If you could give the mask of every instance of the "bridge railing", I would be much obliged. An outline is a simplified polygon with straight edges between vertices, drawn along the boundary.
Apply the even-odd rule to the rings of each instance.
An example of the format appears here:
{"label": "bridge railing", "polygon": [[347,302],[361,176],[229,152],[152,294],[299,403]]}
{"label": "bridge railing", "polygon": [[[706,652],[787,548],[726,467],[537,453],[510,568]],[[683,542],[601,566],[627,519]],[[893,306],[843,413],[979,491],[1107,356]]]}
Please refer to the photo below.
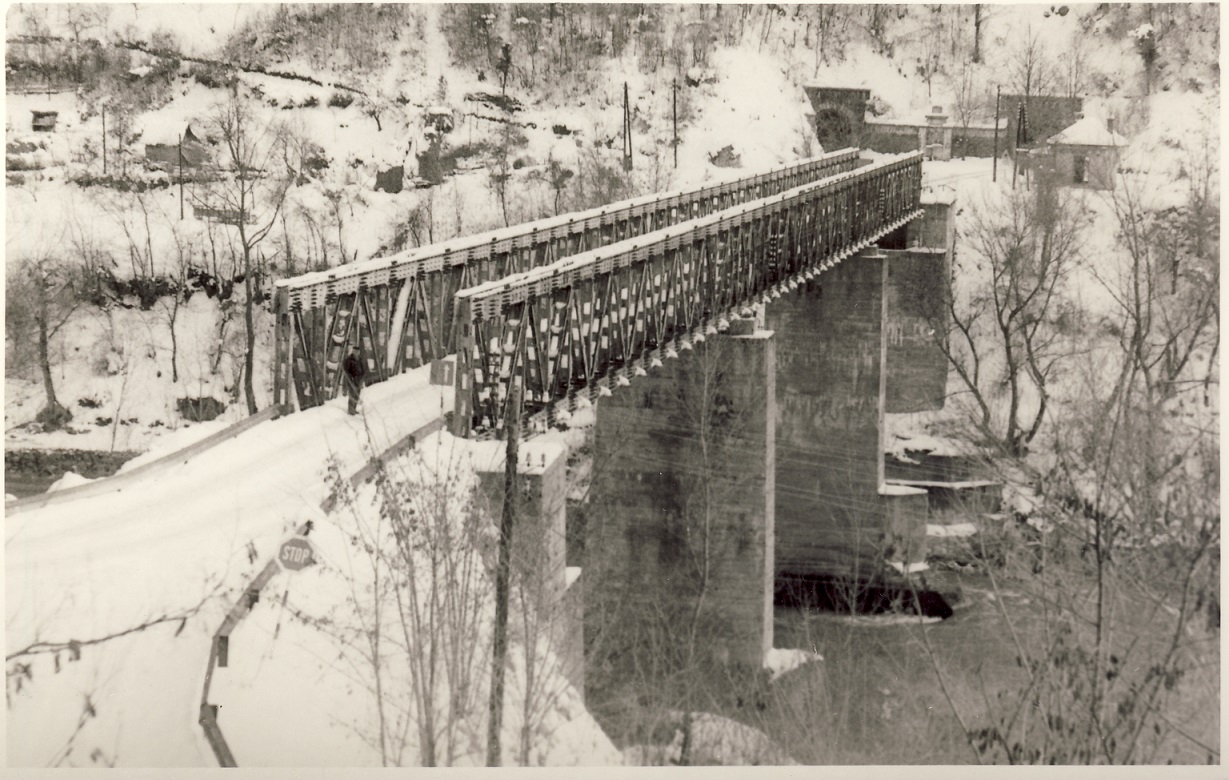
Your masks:
{"label": "bridge railing", "polygon": [[340,364],[348,345],[362,343],[370,381],[379,381],[456,351],[454,294],[461,289],[551,263],[568,256],[641,235],[854,169],[859,163],[857,149],[845,149],[765,173],[689,191],[654,195],[620,202],[586,212],[564,215],[457,239],[277,282],[275,298],[275,402],[283,413],[314,406],[337,395],[341,382]]}
{"label": "bridge railing", "polygon": [[555,263],[457,292],[459,330],[453,434],[464,436],[502,433],[510,385],[517,382],[529,421],[540,424],[643,373],[661,353],[685,348],[720,329],[722,318],[829,267],[920,215],[921,154],[910,153],[653,233],[566,258]]}

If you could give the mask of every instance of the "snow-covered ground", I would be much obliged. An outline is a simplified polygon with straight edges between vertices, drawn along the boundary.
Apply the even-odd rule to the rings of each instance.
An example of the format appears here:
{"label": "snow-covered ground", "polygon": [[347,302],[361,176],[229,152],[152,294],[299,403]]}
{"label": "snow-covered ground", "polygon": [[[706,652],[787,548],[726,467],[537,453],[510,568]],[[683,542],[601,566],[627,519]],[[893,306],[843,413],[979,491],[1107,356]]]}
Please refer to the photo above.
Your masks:
{"label": "snow-covered ground", "polygon": [[[12,698],[8,721],[9,763],[40,766],[52,761],[70,740],[86,694],[96,703],[97,715],[79,737],[132,765],[207,765],[213,761],[197,727],[199,691],[211,636],[238,590],[313,511],[326,493],[327,460],[331,457],[346,465],[361,464],[372,448],[378,450],[440,415],[451,403],[451,394],[429,385],[421,371],[374,388],[365,397],[366,417],[347,417],[343,402],[261,425],[178,466],[172,466],[132,488],[100,498],[66,502],[6,517],[6,639],[9,653],[37,642],[84,642],[200,606],[176,637],[179,623],[167,623],[112,643],[84,647],[79,661],[71,662],[69,652],[32,658],[32,678],[20,694]],[[87,755],[78,748],[70,763],[87,764]]]}

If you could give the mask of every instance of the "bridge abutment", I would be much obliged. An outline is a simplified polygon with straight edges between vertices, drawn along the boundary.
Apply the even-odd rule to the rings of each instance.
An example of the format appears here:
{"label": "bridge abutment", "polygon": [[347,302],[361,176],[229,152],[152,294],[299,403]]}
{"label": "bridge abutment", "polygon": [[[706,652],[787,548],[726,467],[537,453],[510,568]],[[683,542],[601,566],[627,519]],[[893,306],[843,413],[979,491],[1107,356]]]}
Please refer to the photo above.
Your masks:
{"label": "bridge abutment", "polygon": [[585,615],[586,645],[600,655],[629,661],[642,652],[654,657],[637,661],[637,667],[669,668],[691,663],[732,663],[759,668],[772,643],[774,476],[774,418],[776,340],[771,332],[756,331],[746,336],[712,336],[599,403],[597,415],[592,486],[585,541],[586,570]]}
{"label": "bridge abutment", "polygon": [[[578,571],[566,569],[565,554],[567,476],[567,447],[557,442],[522,441],[520,446],[518,469],[520,484],[515,524],[513,528],[511,554],[513,605],[512,631],[528,629],[531,636],[547,637],[553,658],[539,657],[534,672],[541,679],[560,673],[580,692],[584,692],[583,609]],[[493,516],[498,518],[505,501],[506,442],[502,441],[472,442],[481,490],[487,500]],[[526,613],[518,612],[521,599],[531,608]]]}

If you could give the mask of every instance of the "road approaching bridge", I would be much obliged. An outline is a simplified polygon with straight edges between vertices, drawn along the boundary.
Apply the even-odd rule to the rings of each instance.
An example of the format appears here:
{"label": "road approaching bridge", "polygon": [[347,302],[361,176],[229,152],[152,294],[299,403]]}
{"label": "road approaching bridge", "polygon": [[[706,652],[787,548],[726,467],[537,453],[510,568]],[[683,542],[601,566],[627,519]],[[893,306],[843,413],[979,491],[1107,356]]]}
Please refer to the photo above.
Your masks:
{"label": "road approaching bridge", "polygon": [[857,149],[845,149],[761,174],[687,191],[658,194],[470,236],[278,282],[276,291],[275,402],[282,414],[313,407],[337,395],[341,381],[340,363],[350,344],[362,344],[368,364],[368,382],[377,382],[455,352],[457,323],[453,298],[459,290],[552,263],[562,258],[685,222],[855,169],[860,163]]}

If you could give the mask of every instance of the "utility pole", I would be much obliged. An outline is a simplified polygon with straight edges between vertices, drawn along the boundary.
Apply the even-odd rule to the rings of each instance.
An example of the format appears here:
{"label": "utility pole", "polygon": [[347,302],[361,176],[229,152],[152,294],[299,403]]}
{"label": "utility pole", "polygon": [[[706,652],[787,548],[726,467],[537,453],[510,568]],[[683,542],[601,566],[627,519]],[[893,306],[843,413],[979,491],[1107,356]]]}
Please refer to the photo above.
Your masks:
{"label": "utility pole", "polygon": [[672,79],[672,86],[673,91],[672,96],[673,128],[673,166],[677,170],[678,162],[678,146],[679,142],[678,137],[677,100],[677,79]]}
{"label": "utility pole", "polygon": [[[1027,131],[1027,122],[1026,103],[1021,103],[1017,112],[1016,135],[1013,157],[1013,165],[1012,188],[1015,189],[1017,176],[1019,167],[1019,159],[1021,151],[1027,151],[1025,147],[1027,143],[1028,134]],[[1027,91],[1024,99],[1027,99]]]}
{"label": "utility pole", "polygon": [[994,134],[994,151],[992,173],[992,182],[997,182],[998,141],[1001,93],[1001,85],[996,85],[996,104]]}
{"label": "utility pole", "polygon": [[624,135],[623,159],[624,169],[628,171],[632,170],[631,115],[629,101],[629,96],[628,83],[624,82],[624,98],[623,102],[624,114],[624,121],[623,123]]}
{"label": "utility pole", "polygon": [[179,139],[178,150],[179,176],[179,192],[180,220],[182,221],[184,217],[183,177],[183,153],[182,146],[184,137],[182,131]]}
{"label": "utility pole", "polygon": [[505,661],[506,657],[511,545],[516,516],[516,506],[519,495],[518,464],[522,389],[514,373],[509,382],[509,396],[505,416],[507,442],[506,449],[504,502],[501,514],[495,596],[496,602],[489,709],[487,751],[487,767],[501,767],[501,749],[500,734],[502,725]]}

